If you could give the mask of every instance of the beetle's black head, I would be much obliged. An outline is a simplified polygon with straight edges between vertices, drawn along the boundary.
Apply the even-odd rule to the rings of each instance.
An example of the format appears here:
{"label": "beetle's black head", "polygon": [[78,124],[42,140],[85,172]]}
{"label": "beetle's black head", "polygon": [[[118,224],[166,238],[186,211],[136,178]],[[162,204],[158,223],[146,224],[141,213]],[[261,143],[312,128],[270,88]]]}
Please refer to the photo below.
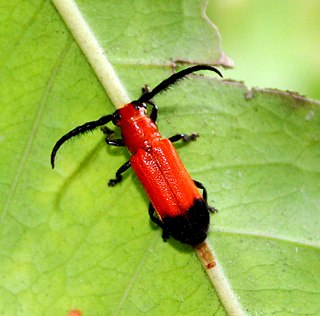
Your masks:
{"label": "beetle's black head", "polygon": [[147,108],[146,104],[142,102],[134,101],[134,102],[126,104],[125,106],[115,111],[112,115],[112,121],[114,125],[121,127],[124,123],[125,122],[133,121],[145,116],[146,116],[147,112]]}

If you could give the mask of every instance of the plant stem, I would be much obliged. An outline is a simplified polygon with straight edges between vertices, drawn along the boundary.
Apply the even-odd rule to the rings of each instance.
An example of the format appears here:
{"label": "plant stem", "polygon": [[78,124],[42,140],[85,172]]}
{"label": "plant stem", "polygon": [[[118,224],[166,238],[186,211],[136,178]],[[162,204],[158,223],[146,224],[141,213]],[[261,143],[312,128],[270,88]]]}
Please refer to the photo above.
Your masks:
{"label": "plant stem", "polygon": [[213,249],[212,245],[209,246],[207,241],[194,248],[197,254],[197,255],[209,277],[225,310],[229,316],[241,316],[245,314],[226,276],[216,255],[214,257],[212,249]]}
{"label": "plant stem", "polygon": [[117,109],[130,102],[129,98],[126,91],[109,60],[108,59],[104,49],[100,45],[96,37],[83,17],[74,0],[51,0],[54,4],[70,31],[91,65],[96,75],[106,91],[108,96]]}

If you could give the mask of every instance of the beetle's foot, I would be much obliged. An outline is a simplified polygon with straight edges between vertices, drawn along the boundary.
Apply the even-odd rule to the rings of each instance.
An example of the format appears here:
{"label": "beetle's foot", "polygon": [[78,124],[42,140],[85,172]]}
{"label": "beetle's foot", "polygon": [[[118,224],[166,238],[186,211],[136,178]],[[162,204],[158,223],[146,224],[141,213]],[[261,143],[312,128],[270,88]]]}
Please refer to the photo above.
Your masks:
{"label": "beetle's foot", "polygon": [[168,230],[165,228],[163,228],[163,230],[162,237],[164,242],[165,242],[169,239],[170,235]]}
{"label": "beetle's foot", "polygon": [[184,142],[195,141],[199,136],[199,134],[195,133],[191,133],[193,134],[188,135],[190,134],[184,134],[182,138]]}
{"label": "beetle's foot", "polygon": [[208,207],[209,212],[214,213],[218,213],[218,211],[215,207],[209,206]]}
{"label": "beetle's foot", "polygon": [[114,179],[110,179],[108,183],[109,188],[110,187],[113,187],[117,184],[121,182],[122,178],[122,176],[117,177],[119,178]]}

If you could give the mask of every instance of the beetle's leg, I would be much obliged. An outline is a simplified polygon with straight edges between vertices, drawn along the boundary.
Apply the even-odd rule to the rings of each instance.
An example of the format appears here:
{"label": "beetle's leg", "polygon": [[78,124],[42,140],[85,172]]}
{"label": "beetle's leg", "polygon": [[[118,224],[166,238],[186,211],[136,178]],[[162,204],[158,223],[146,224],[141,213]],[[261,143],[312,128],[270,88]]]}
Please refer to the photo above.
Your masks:
{"label": "beetle's leg", "polygon": [[155,216],[155,209],[151,202],[149,205],[148,213],[149,212],[150,219],[160,227],[163,228],[163,223],[159,218]]}
{"label": "beetle's leg", "polygon": [[165,243],[170,237],[170,234],[168,230],[167,230],[165,226],[163,227],[162,238]]}
{"label": "beetle's leg", "polygon": [[[194,180],[193,180],[196,186],[201,189],[203,190],[203,198],[206,203],[207,203],[207,191],[203,184],[201,182]],[[208,205],[208,210],[213,213],[217,212],[219,211],[215,208]]]}
{"label": "beetle's leg", "polygon": [[203,198],[205,201],[206,203],[207,201],[207,191],[203,184],[201,182],[194,180],[193,180],[195,184],[197,187],[198,188],[202,189],[203,191]]}
{"label": "beetle's leg", "polygon": [[122,178],[122,173],[123,173],[128,169],[131,167],[130,160],[128,161],[120,167],[116,173],[116,178],[114,179],[110,179],[108,183],[108,186],[115,186],[117,183],[121,182]]}
{"label": "beetle's leg", "polygon": [[169,139],[172,143],[175,142],[176,142],[182,139],[185,142],[193,141],[197,139],[198,136],[199,138],[199,135],[195,133],[193,133],[189,135],[188,134],[184,134],[180,133],[182,134],[177,134],[173,136],[172,135]]}
{"label": "beetle's leg", "polygon": [[150,219],[159,226],[163,230],[162,237],[165,242],[170,236],[169,232],[166,228],[162,221],[157,217],[155,215],[155,209],[151,202],[149,205],[148,213],[149,212]]}
{"label": "beetle's leg", "polygon": [[145,102],[151,105],[152,106],[152,110],[150,116],[151,120],[154,122],[158,121],[157,120],[158,109],[157,105],[152,101],[150,100],[147,102]]}
{"label": "beetle's leg", "polygon": [[121,146],[125,146],[125,145],[122,139],[113,139],[115,132],[106,126],[102,126],[104,127],[101,127],[101,131],[106,135],[106,139],[105,140],[108,145],[116,146],[120,147]]}
{"label": "beetle's leg", "polygon": [[[158,108],[156,104],[151,100],[147,100],[144,102],[152,106],[152,110],[150,116],[151,120],[154,122],[158,121],[157,120]],[[142,87],[142,95],[146,94],[151,92],[151,90],[149,86],[148,85],[144,85],[146,86]]]}
{"label": "beetle's leg", "polygon": [[141,88],[142,94],[142,95],[146,94],[150,92],[151,92],[151,88],[146,84]]}

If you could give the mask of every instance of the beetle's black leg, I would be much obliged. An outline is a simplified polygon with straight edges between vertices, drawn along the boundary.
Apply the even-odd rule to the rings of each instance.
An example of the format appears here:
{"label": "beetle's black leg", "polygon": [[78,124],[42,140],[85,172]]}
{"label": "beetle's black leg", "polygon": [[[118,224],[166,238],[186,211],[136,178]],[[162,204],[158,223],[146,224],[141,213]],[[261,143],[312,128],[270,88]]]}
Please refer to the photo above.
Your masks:
{"label": "beetle's black leg", "polygon": [[151,202],[149,205],[148,213],[149,212],[150,219],[160,227],[163,228],[163,223],[159,218],[155,216],[155,209]]}
{"label": "beetle's black leg", "polygon": [[[147,103],[152,106],[152,110],[150,116],[151,120],[154,122],[158,121],[157,120],[158,108],[156,104],[151,100],[146,100],[145,103]],[[151,90],[149,86],[148,85],[144,85],[146,86],[142,87],[142,95],[146,94],[151,92]]]}
{"label": "beetle's black leg", "polygon": [[151,91],[150,87],[146,84],[141,88],[142,91],[142,95],[146,94],[150,92],[151,92]]}
{"label": "beetle's black leg", "polygon": [[84,124],[75,128],[60,138],[55,144],[51,153],[51,165],[53,169],[54,167],[55,157],[57,152],[63,143],[75,136],[85,133],[89,131],[92,131],[98,127],[106,124],[112,120],[114,116],[112,115],[106,115],[95,121],[91,121]]}
{"label": "beetle's black leg", "polygon": [[201,189],[203,190],[203,198],[205,201],[206,203],[207,201],[207,191],[203,184],[201,182],[194,180],[193,180],[196,186]]}
{"label": "beetle's black leg", "polygon": [[128,161],[120,167],[116,173],[116,178],[114,179],[110,179],[108,183],[108,186],[112,186],[112,187],[116,185],[117,183],[121,182],[122,178],[122,173],[124,173],[128,168],[129,170],[130,166],[131,166],[130,161]]}
{"label": "beetle's black leg", "polygon": [[199,138],[199,135],[195,133],[193,133],[189,135],[187,134],[177,134],[173,136],[172,135],[169,139],[172,143],[175,142],[176,142],[182,139],[185,142],[193,141],[197,139],[198,136]]}
{"label": "beetle's black leg", "polygon": [[166,228],[162,221],[157,217],[155,215],[155,209],[151,202],[149,205],[148,213],[149,212],[150,219],[159,226],[163,230],[162,237],[165,242],[170,236],[169,232]]}
{"label": "beetle's black leg", "polygon": [[122,139],[119,139],[111,140],[107,138],[105,140],[108,145],[120,147],[126,146],[125,145]]}
{"label": "beetle's black leg", "polygon": [[145,102],[151,105],[152,106],[152,110],[150,116],[151,120],[154,122],[158,121],[157,120],[158,109],[157,105],[152,101],[150,100],[147,102]]}
{"label": "beetle's black leg", "polygon": [[105,134],[107,135],[105,140],[108,145],[116,146],[120,147],[121,146],[125,146],[125,145],[122,139],[112,139],[114,135],[115,134],[113,130],[109,129],[107,126],[103,126],[102,128],[101,126],[101,131]]}
{"label": "beetle's black leg", "polygon": [[[206,203],[207,203],[207,191],[203,184],[201,182],[194,180],[193,180],[196,186],[201,189],[203,190],[203,198]],[[208,205],[208,210],[213,213],[218,211],[217,209]]]}

